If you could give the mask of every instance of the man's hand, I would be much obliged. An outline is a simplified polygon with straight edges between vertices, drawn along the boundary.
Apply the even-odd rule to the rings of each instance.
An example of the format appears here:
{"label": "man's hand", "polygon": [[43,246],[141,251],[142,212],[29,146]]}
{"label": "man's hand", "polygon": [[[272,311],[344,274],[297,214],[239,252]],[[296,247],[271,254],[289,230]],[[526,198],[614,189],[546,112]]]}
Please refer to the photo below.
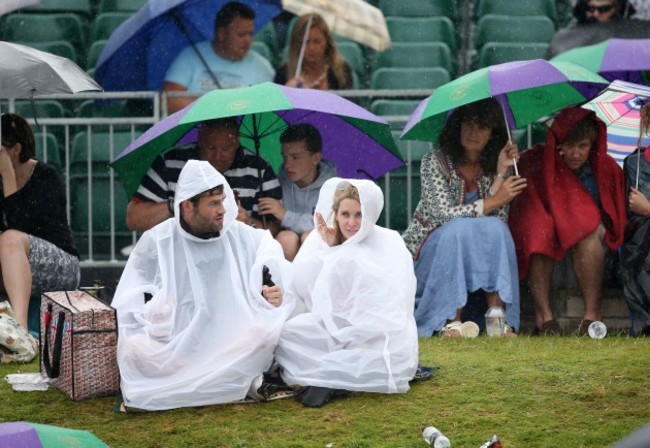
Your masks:
{"label": "man's hand", "polygon": [[259,206],[260,214],[265,215],[271,215],[281,221],[286,213],[286,209],[282,203],[282,202],[274,198],[264,197],[265,198],[260,198],[258,202]]}
{"label": "man's hand", "polygon": [[265,299],[273,306],[277,308],[282,305],[283,301],[282,289],[278,286],[268,286],[264,285],[262,288],[262,294]]}
{"label": "man's hand", "polygon": [[629,208],[633,213],[643,216],[650,216],[650,201],[645,196],[645,195],[635,188],[631,188],[628,198]]}

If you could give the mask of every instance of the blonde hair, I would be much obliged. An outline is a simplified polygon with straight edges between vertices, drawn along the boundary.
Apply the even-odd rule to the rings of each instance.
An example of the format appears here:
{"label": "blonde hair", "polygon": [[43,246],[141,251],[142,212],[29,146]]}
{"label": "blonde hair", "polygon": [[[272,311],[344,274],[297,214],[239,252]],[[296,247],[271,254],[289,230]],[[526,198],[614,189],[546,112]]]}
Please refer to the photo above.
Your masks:
{"label": "blonde hair", "polygon": [[650,135],[650,100],[646,100],[648,101],[642,106],[640,113],[640,120],[639,139],[637,145],[639,148],[641,145],[641,141],[645,135]]}
{"label": "blonde hair", "polygon": [[324,56],[327,64],[332,70],[339,84],[339,88],[348,88],[352,86],[352,81],[348,73],[345,68],[345,62],[338,50],[332,34],[325,20],[319,14],[305,14],[297,18],[290,37],[287,64],[287,77],[290,78],[296,73],[298,60],[304,36],[307,30],[307,26],[310,16],[312,16],[311,28],[319,29],[324,34],[326,42],[326,47]]}
{"label": "blonde hair", "polygon": [[[346,186],[341,188],[337,188],[335,192],[332,207],[332,212],[335,216],[338,212],[341,202],[345,199],[351,199],[355,200],[360,203],[360,199],[358,190],[355,186],[351,185]],[[334,226],[336,233],[335,241],[334,245],[339,245],[343,243],[343,236],[337,221],[338,220],[334,219]]]}

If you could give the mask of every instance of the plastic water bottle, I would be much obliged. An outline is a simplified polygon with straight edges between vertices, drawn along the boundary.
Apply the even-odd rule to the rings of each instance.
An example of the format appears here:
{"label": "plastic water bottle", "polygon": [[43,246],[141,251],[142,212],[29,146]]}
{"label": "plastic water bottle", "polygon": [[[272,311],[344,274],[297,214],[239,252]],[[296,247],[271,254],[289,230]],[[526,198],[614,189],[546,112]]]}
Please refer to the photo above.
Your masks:
{"label": "plastic water bottle", "polygon": [[445,436],[436,428],[431,426],[427,426],[423,431],[422,435],[426,443],[434,448],[450,448],[451,444],[450,440]]}
{"label": "plastic water bottle", "polygon": [[590,338],[595,339],[602,339],[606,336],[607,332],[607,328],[603,322],[599,321],[594,321],[589,325],[588,330],[588,334]]}
{"label": "plastic water bottle", "polygon": [[505,323],[506,319],[505,312],[503,308],[499,306],[490,306],[485,315],[486,328],[486,332],[488,336],[502,336],[505,331]]}

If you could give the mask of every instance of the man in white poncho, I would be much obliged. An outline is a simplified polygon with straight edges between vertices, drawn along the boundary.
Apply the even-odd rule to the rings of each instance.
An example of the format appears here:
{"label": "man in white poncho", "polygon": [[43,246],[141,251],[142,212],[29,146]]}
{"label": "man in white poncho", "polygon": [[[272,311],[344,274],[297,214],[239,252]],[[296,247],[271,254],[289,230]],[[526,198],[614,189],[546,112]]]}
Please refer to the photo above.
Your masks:
{"label": "man in white poncho", "polygon": [[[361,391],[385,393],[406,392],[418,366],[418,337],[413,313],[416,283],[410,255],[399,233],[375,225],[383,206],[383,193],[372,181],[332,178],[322,185],[315,215],[316,230],[309,235],[294,261],[294,279],[292,289],[295,294],[297,314],[285,323],[276,352],[276,359],[283,368],[282,375],[287,384],[309,386],[303,396],[302,403],[308,406],[320,406],[342,391]],[[355,194],[351,186],[357,187],[358,195],[354,198],[345,195]]]}
{"label": "man in white poncho", "polygon": [[[273,354],[282,326],[293,306],[290,296],[281,292],[291,280],[290,264],[285,261],[281,247],[267,231],[252,228],[236,220],[237,206],[233,192],[224,177],[207,162],[191,160],[184,167],[179,177],[174,204],[174,217],[164,221],[142,235],[128,261],[113,300],[118,315],[119,337],[117,354],[121,377],[121,387],[126,409],[158,410],[239,401],[246,397],[249,390],[256,392],[263,371],[271,365]],[[271,287],[262,285],[263,266],[267,266],[276,285]]]}

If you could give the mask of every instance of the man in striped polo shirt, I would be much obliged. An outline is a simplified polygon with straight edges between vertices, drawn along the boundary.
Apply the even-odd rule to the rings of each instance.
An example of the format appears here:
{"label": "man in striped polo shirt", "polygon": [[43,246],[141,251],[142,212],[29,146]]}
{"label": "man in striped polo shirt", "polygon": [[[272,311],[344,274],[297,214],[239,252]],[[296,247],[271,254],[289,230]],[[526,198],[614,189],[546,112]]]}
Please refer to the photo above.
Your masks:
{"label": "man in striped polo shirt", "polygon": [[237,197],[239,208],[237,220],[258,228],[268,228],[275,237],[280,227],[278,221],[272,215],[264,216],[259,213],[258,200],[263,197],[282,199],[282,191],[278,180],[271,166],[262,158],[242,147],[239,141],[239,123],[235,117],[206,121],[199,127],[198,142],[176,146],[162,156],[157,157],[138,188],[127,208],[127,226],[130,230],[144,231],[173,216],[173,201],[177,181],[181,171],[187,161],[191,159],[206,160],[224,175]]}

